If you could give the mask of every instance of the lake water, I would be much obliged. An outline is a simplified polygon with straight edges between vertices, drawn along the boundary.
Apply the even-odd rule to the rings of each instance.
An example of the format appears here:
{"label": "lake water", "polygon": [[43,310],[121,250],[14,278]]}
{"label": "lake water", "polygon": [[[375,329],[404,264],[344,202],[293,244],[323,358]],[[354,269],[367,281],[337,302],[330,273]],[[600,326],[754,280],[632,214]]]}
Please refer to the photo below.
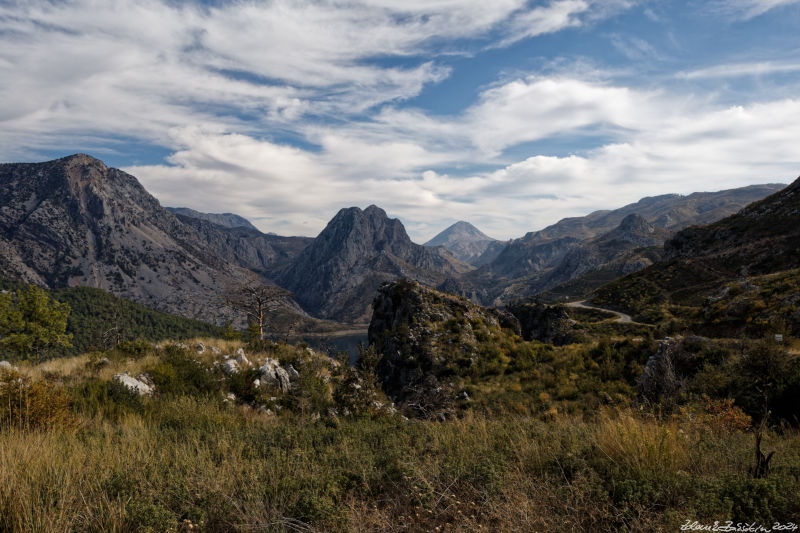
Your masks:
{"label": "lake water", "polygon": [[324,352],[334,357],[341,352],[347,352],[350,358],[350,362],[354,363],[357,357],[359,344],[367,345],[367,332],[362,332],[364,333],[336,336],[324,337],[313,336],[315,337],[301,337],[300,340],[305,342],[315,350]]}

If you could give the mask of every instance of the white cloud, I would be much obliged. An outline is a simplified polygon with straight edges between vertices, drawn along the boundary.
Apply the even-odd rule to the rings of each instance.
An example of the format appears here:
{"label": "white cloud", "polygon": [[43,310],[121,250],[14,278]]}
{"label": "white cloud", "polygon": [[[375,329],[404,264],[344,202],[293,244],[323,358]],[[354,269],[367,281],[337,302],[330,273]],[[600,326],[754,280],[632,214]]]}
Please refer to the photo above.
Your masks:
{"label": "white cloud", "polygon": [[[103,150],[117,136],[172,147],[169,129],[199,126],[258,136],[275,131],[296,132],[313,119],[353,120],[386,103],[402,101],[418,95],[426,85],[442,81],[451,71],[436,62],[437,55],[457,51],[463,40],[520,39],[531,34],[531,28],[552,32],[579,24],[568,13],[602,13],[606,8],[576,0],[557,0],[548,5],[528,7],[528,0],[322,0],[311,3],[294,0],[274,0],[268,3],[226,2],[212,6],[156,0],[72,0],[63,2],[21,1],[0,3],[0,158],[5,160],[73,144],[78,137],[88,144],[85,149]],[[402,66],[388,64],[380,58],[406,58]]]}
{"label": "white cloud", "polygon": [[688,80],[699,79],[728,78],[748,76],[759,76],[785,73],[800,72],[800,62],[778,61],[763,61],[761,62],[748,62],[730,63],[689,71],[677,73],[677,77]]}
{"label": "white cloud", "polygon": [[[637,89],[579,69],[512,77],[483,89],[473,104],[453,115],[432,115],[402,104],[451,74],[441,60],[444,54],[509,45],[534,36],[587,25],[635,4],[631,1],[561,0],[531,4],[525,0],[350,0],[230,2],[207,8],[163,0],[75,0],[0,2],[0,159],[17,160],[76,143],[101,152],[123,145],[118,136],[171,149],[167,164],[130,166],[129,170],[166,205],[183,205],[206,211],[234,211],[252,219],[262,230],[315,236],[341,206],[378,204],[408,223],[411,234],[422,242],[456,219],[470,219],[489,234],[502,238],[518,236],[561,218],[634,201],[643,195],[730,187],[758,181],[788,180],[800,166],[793,141],[799,137],[800,105],[793,99],[729,107],[715,106],[712,96],[697,104],[692,96]],[[550,153],[512,159],[508,151],[526,143],[588,136],[597,140],[595,149],[561,157]],[[794,63],[766,62],[766,66],[730,65],[682,74],[688,79],[727,77],[755,71],[786,72],[794,69]],[[644,54],[653,53],[645,41],[624,40]],[[757,4],[739,2],[739,13],[749,12]]]}
{"label": "white cloud", "polygon": [[[243,136],[193,131],[180,133],[187,147],[169,160],[176,166],[138,167],[128,169],[168,204],[185,203],[202,210],[238,212],[253,219],[262,229],[287,234],[315,235],[341,206],[378,204],[405,221],[412,236],[422,243],[456,219],[468,219],[497,238],[517,237],[567,216],[583,215],[593,210],[618,207],[648,195],[725,189],[755,182],[789,181],[799,171],[800,163],[794,140],[800,136],[800,101],[790,100],[706,110],[678,103],[663,95],[646,95],[578,80],[561,80],[565,87],[582,87],[585,94],[573,92],[576,109],[590,101],[590,118],[612,121],[619,116],[620,138],[585,154],[561,157],[537,155],[494,171],[463,176],[430,170],[438,165],[453,163],[469,151],[428,150],[429,140],[441,135],[452,142],[451,132],[456,128],[472,127],[460,138],[465,145],[482,140],[479,121],[491,116],[470,109],[454,126],[417,113],[424,126],[416,143],[412,142],[411,118],[398,115],[406,130],[393,144],[369,143],[371,137],[360,132],[329,132],[321,152],[308,152]],[[521,80],[497,89],[492,95],[518,92]],[[635,113],[639,101],[649,106],[638,118]],[[493,99],[487,94],[475,109],[480,109]],[[519,112],[524,122],[526,103]],[[355,160],[354,169],[345,168]]]}
{"label": "white cloud", "polygon": [[800,3],[800,0],[719,0],[713,3],[717,9],[741,19],[746,20],[756,17],[776,8],[783,7]]}

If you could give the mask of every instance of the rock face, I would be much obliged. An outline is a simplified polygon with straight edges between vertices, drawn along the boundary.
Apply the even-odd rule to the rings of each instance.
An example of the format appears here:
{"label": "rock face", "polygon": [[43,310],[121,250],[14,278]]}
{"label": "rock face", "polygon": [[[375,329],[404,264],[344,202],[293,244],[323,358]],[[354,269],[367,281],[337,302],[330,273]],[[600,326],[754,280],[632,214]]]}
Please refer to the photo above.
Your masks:
{"label": "rock face", "polygon": [[[458,368],[479,364],[481,343],[505,335],[501,328],[509,328],[519,334],[519,322],[512,316],[499,310],[483,308],[464,299],[427,288],[416,282],[404,280],[382,285],[373,305],[374,311],[367,338],[380,356],[377,372],[384,390],[397,401],[406,405],[413,404],[415,409],[427,411],[422,416],[435,416],[436,409],[446,409],[446,402],[455,398],[439,378]],[[422,402],[430,402],[426,407]]]}
{"label": "rock face", "polygon": [[442,248],[427,248],[413,243],[399,220],[389,218],[383,210],[373,205],[364,210],[354,207],[341,210],[311,244],[303,250],[294,262],[277,280],[279,285],[293,291],[298,302],[305,310],[318,317],[352,321],[367,321],[370,315],[370,305],[376,291],[382,282],[404,278],[416,279],[429,285],[441,283],[448,274],[453,275],[469,268]]}
{"label": "rock face", "polygon": [[281,367],[278,361],[270,358],[267,358],[264,364],[259,369],[262,381],[278,388],[283,392],[289,391],[291,387],[291,381],[289,373],[285,369]]}
{"label": "rock face", "polygon": [[677,259],[710,263],[717,269],[733,273],[763,274],[800,266],[800,178],[779,192],[748,206],[740,212],[710,225],[688,228],[680,232],[664,245],[666,260]]}
{"label": "rock face", "polygon": [[468,222],[458,221],[423,245],[429,247],[443,246],[458,259],[466,263],[477,266],[491,262],[499,253],[504,245],[500,242],[486,235]]}
{"label": "rock face", "polygon": [[201,220],[204,220],[226,228],[237,228],[242,227],[258,231],[257,228],[245,218],[232,213],[203,213],[190,208],[182,207],[166,207],[167,210],[174,214]]}
{"label": "rock face", "polygon": [[551,306],[536,302],[519,302],[507,306],[506,310],[520,322],[522,336],[526,341],[535,340],[556,345],[562,345],[576,342],[580,332],[576,327],[576,322],[570,318],[565,309],[560,306]]}
{"label": "rock face", "polygon": [[256,276],[225,261],[202,243],[195,231],[166,210],[130,175],[116,169],[109,169],[99,160],[81,154],[45,163],[0,165],[0,271],[23,280],[53,288],[69,286],[87,286],[105,289],[113,294],[174,314],[219,322],[227,316],[212,300],[228,286]]}
{"label": "rock face", "polygon": [[262,233],[258,230],[245,227],[224,227],[210,221],[177,214],[178,219],[187,226],[192,228],[203,245],[214,252],[218,256],[236,265],[253,271],[269,279],[274,279],[281,271],[286,269],[314,239],[307,237],[285,237]]}

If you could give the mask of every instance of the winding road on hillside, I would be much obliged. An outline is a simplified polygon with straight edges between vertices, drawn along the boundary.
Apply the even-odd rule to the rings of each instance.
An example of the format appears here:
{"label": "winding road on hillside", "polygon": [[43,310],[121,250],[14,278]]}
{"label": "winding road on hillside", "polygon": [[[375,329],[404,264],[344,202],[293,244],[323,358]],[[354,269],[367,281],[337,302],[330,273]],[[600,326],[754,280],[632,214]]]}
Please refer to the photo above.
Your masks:
{"label": "winding road on hillside", "polygon": [[586,304],[586,300],[581,301],[569,302],[564,304],[565,306],[578,308],[598,310],[601,311],[611,313],[617,316],[614,322],[629,323],[639,323],[633,321],[630,315],[613,310],[596,306],[588,305]]}

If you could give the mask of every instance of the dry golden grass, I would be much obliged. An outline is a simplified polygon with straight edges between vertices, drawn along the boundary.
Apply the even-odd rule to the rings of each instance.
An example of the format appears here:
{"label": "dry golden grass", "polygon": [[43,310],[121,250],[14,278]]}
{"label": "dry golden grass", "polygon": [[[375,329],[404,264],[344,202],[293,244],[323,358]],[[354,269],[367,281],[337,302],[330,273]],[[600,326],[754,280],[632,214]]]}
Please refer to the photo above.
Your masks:
{"label": "dry golden grass", "polygon": [[[71,414],[72,422],[46,419],[39,427],[0,425],[0,531],[385,531],[402,532],[433,531],[676,531],[686,518],[701,520],[796,520],[800,483],[800,432],[768,433],[762,448],[776,452],[771,476],[765,480],[751,480],[748,475],[753,449],[753,435],[735,429],[721,433],[715,420],[689,414],[664,419],[629,409],[570,414],[556,412],[546,420],[511,415],[492,419],[467,410],[462,418],[441,423],[403,420],[398,417],[315,419],[285,410],[276,417],[249,407],[222,402],[222,392],[203,396],[163,395],[112,406],[85,403]],[[21,372],[35,384],[70,393],[77,404],[81,383],[90,381],[102,389],[116,372],[137,374],[160,361],[155,353],[135,359],[113,356],[105,367],[95,368],[89,355],[21,367]],[[269,357],[314,357],[308,351],[276,346]],[[239,344],[200,339],[207,347],[216,346],[224,353],[234,353]],[[208,350],[197,358],[207,362],[222,357]],[[116,402],[112,395],[92,401]],[[268,354],[248,354],[253,362]]]}

